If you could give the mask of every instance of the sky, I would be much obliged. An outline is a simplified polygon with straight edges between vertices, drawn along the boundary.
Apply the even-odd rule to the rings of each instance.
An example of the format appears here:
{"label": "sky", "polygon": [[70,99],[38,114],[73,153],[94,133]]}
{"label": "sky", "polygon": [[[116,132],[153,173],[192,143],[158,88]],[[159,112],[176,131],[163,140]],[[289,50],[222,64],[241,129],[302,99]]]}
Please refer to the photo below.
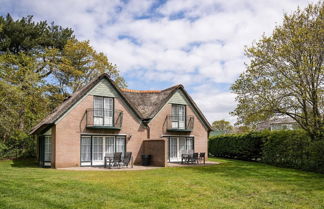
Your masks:
{"label": "sky", "polygon": [[89,40],[91,45],[98,51],[106,54],[110,62],[116,65],[125,79],[130,89],[145,90],[157,90],[164,89],[177,84],[183,84],[210,122],[223,119],[233,122],[237,119],[228,113],[236,108],[235,94],[231,92],[230,86],[246,68],[244,64],[250,62],[244,55],[244,48],[259,40],[263,34],[270,35],[276,25],[281,25],[284,13],[292,13],[298,7],[302,8],[315,1],[298,0],[168,0],[73,0],[0,0],[0,16],[9,13],[15,18],[20,18],[27,15],[33,15],[35,21],[44,20],[73,29],[78,40]]}

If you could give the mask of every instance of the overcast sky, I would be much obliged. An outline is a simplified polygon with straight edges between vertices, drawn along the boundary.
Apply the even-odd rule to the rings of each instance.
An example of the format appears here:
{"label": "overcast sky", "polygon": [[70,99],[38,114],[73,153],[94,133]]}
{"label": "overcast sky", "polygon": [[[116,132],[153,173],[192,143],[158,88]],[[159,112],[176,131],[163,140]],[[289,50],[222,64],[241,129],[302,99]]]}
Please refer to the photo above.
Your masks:
{"label": "overcast sky", "polygon": [[236,117],[229,116],[229,112],[235,109],[235,95],[229,91],[230,86],[245,69],[244,63],[249,62],[244,56],[243,49],[259,39],[263,33],[270,34],[274,27],[282,22],[283,13],[292,13],[299,5],[302,9],[312,1],[302,0],[176,0],[165,1],[133,0],[128,1],[124,0],[31,0],[0,0],[0,15],[5,15],[9,12],[15,19],[28,15],[33,15],[36,20],[47,20],[66,27],[71,27],[79,40],[90,40],[91,45],[98,51],[104,52],[112,63],[116,64],[131,89],[163,89],[179,83],[183,84],[205,114],[209,121],[224,119],[234,122]]}

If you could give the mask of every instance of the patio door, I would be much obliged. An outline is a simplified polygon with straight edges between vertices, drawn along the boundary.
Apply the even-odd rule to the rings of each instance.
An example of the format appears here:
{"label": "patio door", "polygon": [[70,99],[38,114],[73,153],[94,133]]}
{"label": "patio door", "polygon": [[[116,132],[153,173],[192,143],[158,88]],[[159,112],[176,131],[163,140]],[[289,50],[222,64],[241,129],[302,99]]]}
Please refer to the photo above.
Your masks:
{"label": "patio door", "polygon": [[126,150],[126,137],[124,136],[82,136],[81,139],[81,148],[80,152],[81,156],[81,165],[84,166],[99,166],[104,165],[104,157],[109,155],[113,155],[114,152],[121,152],[124,154]]}
{"label": "patio door", "polygon": [[172,162],[180,162],[181,160],[182,154],[189,153],[193,153],[194,151],[194,138],[192,137],[170,137],[169,140],[169,161]]}
{"label": "patio door", "polygon": [[178,138],[176,137],[170,137],[169,142],[169,156],[170,162],[174,162],[177,161],[178,157]]}
{"label": "patio door", "polygon": [[103,151],[104,145],[104,137],[98,136],[94,136],[92,140],[92,165],[103,165],[104,161],[104,149]]}

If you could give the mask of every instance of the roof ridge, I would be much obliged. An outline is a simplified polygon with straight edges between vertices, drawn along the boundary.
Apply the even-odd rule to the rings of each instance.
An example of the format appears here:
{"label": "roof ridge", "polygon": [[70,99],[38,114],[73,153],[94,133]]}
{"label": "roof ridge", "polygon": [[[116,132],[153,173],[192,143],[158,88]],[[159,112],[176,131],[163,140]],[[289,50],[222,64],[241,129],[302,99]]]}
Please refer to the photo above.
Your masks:
{"label": "roof ridge", "polygon": [[172,86],[168,88],[161,90],[161,92],[173,89],[181,87],[183,87],[183,85],[182,84],[179,84]]}
{"label": "roof ridge", "polygon": [[123,88],[123,89],[120,90],[124,92],[139,93],[159,93],[162,91],[160,90],[136,90]]}
{"label": "roof ridge", "polygon": [[181,87],[183,87],[183,85],[182,84],[178,84],[173,86],[172,86],[168,88],[161,90],[138,90],[123,88],[120,90],[123,92],[138,93],[159,93],[173,89]]}

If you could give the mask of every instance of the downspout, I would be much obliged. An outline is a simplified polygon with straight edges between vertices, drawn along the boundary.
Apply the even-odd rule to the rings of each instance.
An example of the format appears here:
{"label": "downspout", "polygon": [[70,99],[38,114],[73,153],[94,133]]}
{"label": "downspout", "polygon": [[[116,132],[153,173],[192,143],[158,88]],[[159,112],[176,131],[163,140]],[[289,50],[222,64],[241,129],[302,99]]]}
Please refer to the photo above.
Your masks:
{"label": "downspout", "polygon": [[145,119],[142,121],[145,126],[147,130],[147,139],[150,139],[150,126],[148,125],[149,121],[149,119]]}

